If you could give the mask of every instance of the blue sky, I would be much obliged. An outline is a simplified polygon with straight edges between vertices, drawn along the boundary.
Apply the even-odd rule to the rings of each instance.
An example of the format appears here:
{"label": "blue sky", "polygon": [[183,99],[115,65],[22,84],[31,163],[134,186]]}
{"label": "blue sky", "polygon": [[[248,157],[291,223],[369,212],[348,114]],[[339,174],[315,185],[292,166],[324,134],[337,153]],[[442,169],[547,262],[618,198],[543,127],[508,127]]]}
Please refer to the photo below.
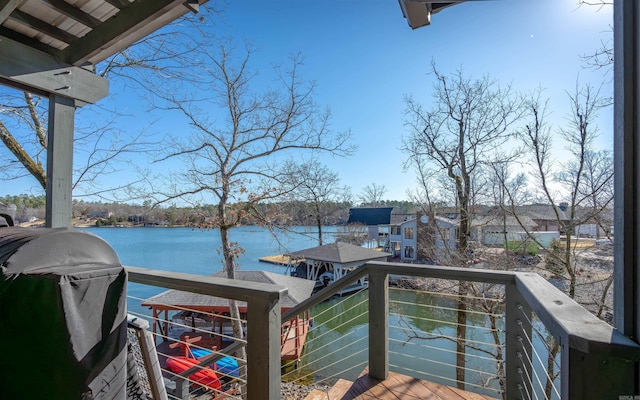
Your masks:
{"label": "blue sky", "polygon": [[[259,50],[253,67],[258,70],[270,68],[272,64],[284,61],[291,52],[301,51],[305,57],[303,76],[317,83],[316,101],[332,109],[332,129],[338,130],[350,129],[359,151],[349,159],[327,158],[322,161],[341,175],[342,184],[350,186],[356,196],[364,186],[375,182],[388,188],[386,199],[406,200],[408,190],[416,187],[413,170],[403,171],[402,165],[407,156],[400,151],[402,135],[408,133],[403,124],[404,96],[409,94],[429,105],[433,79],[429,73],[431,60],[435,61],[439,70],[446,74],[460,68],[473,77],[487,74],[521,91],[529,91],[541,86],[549,98],[554,122],[564,124],[568,110],[567,91],[573,91],[577,80],[602,88],[602,95],[612,95],[612,87],[605,72],[586,69],[581,56],[595,51],[602,41],[610,40],[611,8],[577,7],[576,0],[516,0],[472,1],[448,8],[433,16],[430,26],[414,30],[407,25],[396,0],[330,0],[319,2],[292,0],[247,0],[229,2],[225,5],[216,29],[235,38],[252,40]],[[133,134],[146,128],[157,136],[165,133],[172,123],[161,115],[145,114],[145,101],[123,89],[121,85],[112,85],[110,96],[101,101],[101,106],[123,110],[137,117],[123,118],[120,123],[125,132]],[[34,180],[24,179],[0,185],[0,195],[26,193],[39,194]],[[602,135],[598,145],[611,148],[612,109],[602,111],[599,123]],[[147,158],[132,160],[141,168],[146,168]],[[114,175],[108,179],[123,181],[125,175]]]}

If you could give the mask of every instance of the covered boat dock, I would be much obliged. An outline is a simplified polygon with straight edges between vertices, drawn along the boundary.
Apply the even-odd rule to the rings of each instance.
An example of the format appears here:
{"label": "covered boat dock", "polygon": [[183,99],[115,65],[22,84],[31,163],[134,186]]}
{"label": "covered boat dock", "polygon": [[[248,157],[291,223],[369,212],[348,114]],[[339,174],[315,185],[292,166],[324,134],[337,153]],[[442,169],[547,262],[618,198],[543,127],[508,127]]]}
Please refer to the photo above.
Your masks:
{"label": "covered boat dock", "polygon": [[[342,242],[336,242],[331,244],[319,246],[294,252],[288,254],[289,259],[288,270],[292,276],[313,281],[316,291],[336,281],[358,267],[370,261],[387,261],[390,253],[365,248]],[[367,287],[367,282],[364,276],[353,285],[343,290],[339,294],[349,293]]]}
{"label": "covered boat dock", "polygon": [[[142,306],[151,307],[153,320],[152,329],[155,338],[161,337],[164,342],[169,341],[171,320],[169,313],[182,314],[184,322],[183,326],[189,324],[192,328],[190,333],[188,328],[182,335],[203,336],[203,345],[210,346],[215,346],[219,349],[224,349],[227,339],[233,339],[225,330],[224,323],[229,317],[229,306],[228,299],[175,290],[169,290],[142,301]],[[236,271],[236,280],[274,284],[287,287],[288,291],[287,295],[283,297],[281,310],[284,312],[310,297],[313,291],[314,283],[300,278],[256,270],[257,271]],[[281,327],[281,360],[297,360],[301,355],[309,328],[310,316],[308,311],[295,317]],[[247,310],[247,303],[237,301],[241,317],[246,320]],[[218,272],[212,277],[226,278],[225,272]],[[205,329],[209,331],[207,335],[202,334]]]}

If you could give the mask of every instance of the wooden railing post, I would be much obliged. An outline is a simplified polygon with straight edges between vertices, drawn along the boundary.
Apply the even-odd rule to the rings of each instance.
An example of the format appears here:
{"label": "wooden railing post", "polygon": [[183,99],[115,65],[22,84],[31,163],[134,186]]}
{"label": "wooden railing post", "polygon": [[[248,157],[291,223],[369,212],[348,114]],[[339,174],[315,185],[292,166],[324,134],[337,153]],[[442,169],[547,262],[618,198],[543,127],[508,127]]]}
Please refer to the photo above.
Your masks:
{"label": "wooden railing post", "polygon": [[191,382],[186,378],[181,378],[176,380],[175,381],[175,390],[173,394],[174,397],[181,400],[189,400],[190,396],[190,386]]}
{"label": "wooden railing post", "polygon": [[281,309],[280,298],[263,296],[250,299],[247,309],[247,400],[278,400],[281,396],[280,382],[281,378],[280,371],[281,365],[280,361],[281,343]]}
{"label": "wooden railing post", "polygon": [[369,375],[375,378],[383,380],[387,378],[389,369],[388,345],[389,333],[389,310],[388,273],[382,269],[372,269],[369,273]]}
{"label": "wooden railing post", "polygon": [[534,273],[518,273],[515,278],[518,293],[522,296],[540,321],[561,347],[561,381],[560,396],[563,400],[616,398],[637,395],[635,364],[640,358],[640,346],[591,313],[583,307],[560,291],[539,275]]}
{"label": "wooden railing post", "polygon": [[506,301],[505,334],[505,353],[506,399],[520,400],[533,398],[531,381],[532,373],[532,350],[530,338],[532,337],[532,328],[531,324],[532,312],[513,282],[505,284]]}
{"label": "wooden railing post", "polygon": [[563,400],[595,400],[609,398],[637,398],[637,389],[635,385],[636,373],[634,366],[638,361],[638,354],[633,355],[633,351],[628,351],[621,356],[619,351],[606,346],[594,345],[587,347],[574,345],[568,336],[564,340],[565,344],[561,351],[561,363],[562,367],[561,380],[561,390],[560,395]]}

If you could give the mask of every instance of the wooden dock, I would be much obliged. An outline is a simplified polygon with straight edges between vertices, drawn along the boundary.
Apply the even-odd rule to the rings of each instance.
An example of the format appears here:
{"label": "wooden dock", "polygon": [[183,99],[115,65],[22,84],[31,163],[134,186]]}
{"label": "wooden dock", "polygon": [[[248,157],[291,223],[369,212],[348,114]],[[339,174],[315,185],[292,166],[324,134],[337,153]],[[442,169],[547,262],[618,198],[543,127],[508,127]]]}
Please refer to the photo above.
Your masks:
{"label": "wooden dock", "polygon": [[304,400],[360,400],[387,399],[392,400],[405,399],[428,400],[496,400],[495,398],[451,387],[444,385],[391,372],[386,380],[382,381],[368,376],[368,368],[366,368],[355,382],[340,379],[327,393],[316,389],[307,396]]}
{"label": "wooden dock", "polygon": [[287,266],[289,262],[289,256],[287,256],[283,254],[278,254],[280,255],[266,256],[259,258],[259,261],[262,262],[267,263],[284,266]]}

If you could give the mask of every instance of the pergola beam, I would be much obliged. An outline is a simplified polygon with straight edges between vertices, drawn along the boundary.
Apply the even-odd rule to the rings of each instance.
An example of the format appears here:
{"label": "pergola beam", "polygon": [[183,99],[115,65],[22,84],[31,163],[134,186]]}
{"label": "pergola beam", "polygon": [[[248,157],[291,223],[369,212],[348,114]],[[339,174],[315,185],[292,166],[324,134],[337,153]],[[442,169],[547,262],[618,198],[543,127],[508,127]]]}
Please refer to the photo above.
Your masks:
{"label": "pergola beam", "polygon": [[46,92],[67,97],[86,103],[94,103],[108,95],[108,81],[83,68],[65,65],[57,61],[47,54],[31,48],[11,39],[0,37],[0,79],[17,84],[22,87],[33,88],[33,92],[40,93]]}
{"label": "pergola beam", "polygon": [[23,0],[0,0],[0,24],[4,23],[15,9],[21,4]]}
{"label": "pergola beam", "polygon": [[[86,61],[90,61],[96,57],[101,58],[100,54],[105,49],[111,49],[116,43],[120,48],[125,48],[134,43],[137,38],[145,36],[174,20],[176,16],[176,7],[186,10],[189,10],[184,6],[185,0],[138,0],[124,8],[111,18],[108,24],[102,24],[91,31],[83,37],[76,40],[61,52],[60,58],[70,64],[77,65]],[[181,10],[178,15],[185,14]],[[131,32],[137,32],[133,36]]]}

